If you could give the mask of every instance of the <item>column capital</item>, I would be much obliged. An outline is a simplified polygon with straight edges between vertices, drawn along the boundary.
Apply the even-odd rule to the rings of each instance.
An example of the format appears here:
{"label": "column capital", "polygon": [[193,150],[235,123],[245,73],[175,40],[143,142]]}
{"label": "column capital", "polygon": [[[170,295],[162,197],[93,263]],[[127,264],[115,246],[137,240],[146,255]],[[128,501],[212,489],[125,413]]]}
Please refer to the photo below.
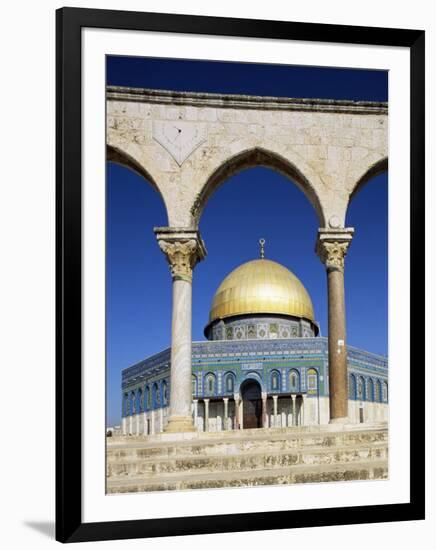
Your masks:
{"label": "column capital", "polygon": [[278,395],[272,395],[273,400],[276,401],[277,401],[278,397]]}
{"label": "column capital", "polygon": [[229,398],[228,397],[224,397],[222,398],[224,402],[228,402]]}
{"label": "column capital", "polygon": [[319,228],[316,245],[316,252],[327,269],[344,270],[345,258],[354,233],[354,228],[335,229],[323,228]]}
{"label": "column capital", "polygon": [[180,279],[192,282],[192,270],[198,262],[204,259],[207,253],[204,243],[197,229],[190,228],[155,227],[154,230],[159,246],[165,255],[170,266],[171,273],[174,280]]}

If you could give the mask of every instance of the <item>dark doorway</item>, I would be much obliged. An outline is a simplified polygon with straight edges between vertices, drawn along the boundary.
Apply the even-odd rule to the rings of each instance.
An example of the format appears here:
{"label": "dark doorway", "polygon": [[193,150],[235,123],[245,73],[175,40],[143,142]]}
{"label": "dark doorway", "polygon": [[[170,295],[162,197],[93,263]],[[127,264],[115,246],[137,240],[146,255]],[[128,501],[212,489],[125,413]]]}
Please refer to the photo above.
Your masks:
{"label": "dark doorway", "polygon": [[241,392],[243,403],[243,429],[259,428],[262,427],[262,409],[261,388],[259,383],[254,380],[250,379],[245,381],[241,387]]}

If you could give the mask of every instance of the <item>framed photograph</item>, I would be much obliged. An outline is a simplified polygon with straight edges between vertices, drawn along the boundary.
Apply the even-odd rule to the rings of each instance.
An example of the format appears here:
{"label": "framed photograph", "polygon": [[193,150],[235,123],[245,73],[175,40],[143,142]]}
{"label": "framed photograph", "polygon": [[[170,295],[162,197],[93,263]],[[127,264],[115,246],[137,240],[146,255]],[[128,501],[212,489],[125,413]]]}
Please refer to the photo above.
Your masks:
{"label": "framed photograph", "polygon": [[424,519],[424,111],[424,31],[68,8],[57,10],[57,541],[71,542]]}

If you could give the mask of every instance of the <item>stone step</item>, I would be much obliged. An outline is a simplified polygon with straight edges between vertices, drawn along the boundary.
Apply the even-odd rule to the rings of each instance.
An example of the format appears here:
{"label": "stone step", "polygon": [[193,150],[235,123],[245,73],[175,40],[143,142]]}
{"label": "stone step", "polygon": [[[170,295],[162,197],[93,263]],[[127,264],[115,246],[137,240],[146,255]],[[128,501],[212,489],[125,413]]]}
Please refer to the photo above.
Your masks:
{"label": "stone step", "polygon": [[149,458],[157,459],[174,457],[220,455],[224,455],[260,451],[267,449],[273,452],[292,450],[311,447],[319,447],[332,448],[338,446],[351,446],[366,444],[373,444],[387,442],[388,438],[387,429],[368,429],[364,430],[329,432],[308,432],[288,430],[272,433],[266,430],[250,430],[250,432],[258,431],[262,433],[248,435],[240,434],[238,438],[229,432],[222,434],[220,438],[205,438],[193,440],[151,442],[144,438],[136,438],[132,441],[129,437],[120,440],[108,441],[107,448],[107,458],[109,463],[132,459],[142,460]]}
{"label": "stone step", "polygon": [[386,459],[380,461],[365,461],[347,464],[328,464],[323,466],[302,464],[284,468],[242,471],[235,471],[212,473],[200,473],[181,475],[162,475],[151,479],[123,477],[111,478],[107,479],[107,493],[121,493],[210,488],[237,487],[284,484],[313,483],[341,481],[387,479],[388,475],[388,468]]}
{"label": "stone step", "polygon": [[178,456],[174,458],[151,458],[139,460],[135,458],[113,460],[107,463],[107,477],[128,476],[147,476],[164,475],[172,473],[181,474],[185,472],[223,472],[230,471],[271,469],[287,467],[299,464],[318,465],[377,460],[387,460],[388,453],[387,444],[383,442],[369,445],[365,444],[361,445],[341,447],[315,447],[274,452],[269,449],[262,452],[255,452],[230,454]]}

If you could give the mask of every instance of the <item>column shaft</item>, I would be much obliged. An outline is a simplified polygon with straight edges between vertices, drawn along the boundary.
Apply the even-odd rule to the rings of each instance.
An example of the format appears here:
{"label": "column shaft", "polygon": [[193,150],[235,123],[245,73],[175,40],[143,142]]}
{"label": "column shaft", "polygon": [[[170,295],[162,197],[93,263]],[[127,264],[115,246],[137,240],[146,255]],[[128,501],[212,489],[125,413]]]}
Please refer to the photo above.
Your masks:
{"label": "column shaft", "polygon": [[197,262],[204,258],[206,253],[203,241],[196,230],[187,228],[155,228],[159,246],[166,256],[169,263],[173,282],[172,325],[171,358],[171,376],[169,418],[165,431],[172,432],[186,432],[195,430],[192,415],[192,319],[192,271]]}
{"label": "column shaft", "polygon": [[346,339],[344,276],[345,257],[354,232],[352,228],[346,229],[320,229],[318,234],[317,251],[327,270],[328,306],[328,338],[329,360],[329,391],[330,423],[343,423],[348,421],[348,385]]}
{"label": "column shaft", "polygon": [[348,414],[347,368],[347,362],[345,340],[345,310],[344,287],[344,274],[342,270],[336,269],[327,269],[328,287],[328,323],[329,337],[328,341],[329,353],[329,383],[330,405],[330,418],[334,421],[346,418]]}
{"label": "column shaft", "polygon": [[275,395],[273,397],[274,422],[274,427],[277,427],[277,405],[278,397],[279,396]]}
{"label": "column shaft", "polygon": [[296,420],[296,404],[295,395],[291,395],[292,409],[292,425],[295,426],[297,425]]}
{"label": "column shaft", "polygon": [[194,427],[197,428],[198,410],[198,400],[196,399],[193,401],[194,405]]}
{"label": "column shaft", "polygon": [[205,431],[208,432],[209,430],[209,399],[205,399],[204,401],[205,407],[205,420],[204,418],[205,426]]}
{"label": "column shaft", "polygon": [[266,394],[262,394],[262,426],[263,428],[267,428],[267,394],[265,393]]}
{"label": "column shaft", "polygon": [[223,425],[224,430],[227,430],[228,428],[228,398],[223,398],[224,406],[224,418],[223,422],[224,426]]}

